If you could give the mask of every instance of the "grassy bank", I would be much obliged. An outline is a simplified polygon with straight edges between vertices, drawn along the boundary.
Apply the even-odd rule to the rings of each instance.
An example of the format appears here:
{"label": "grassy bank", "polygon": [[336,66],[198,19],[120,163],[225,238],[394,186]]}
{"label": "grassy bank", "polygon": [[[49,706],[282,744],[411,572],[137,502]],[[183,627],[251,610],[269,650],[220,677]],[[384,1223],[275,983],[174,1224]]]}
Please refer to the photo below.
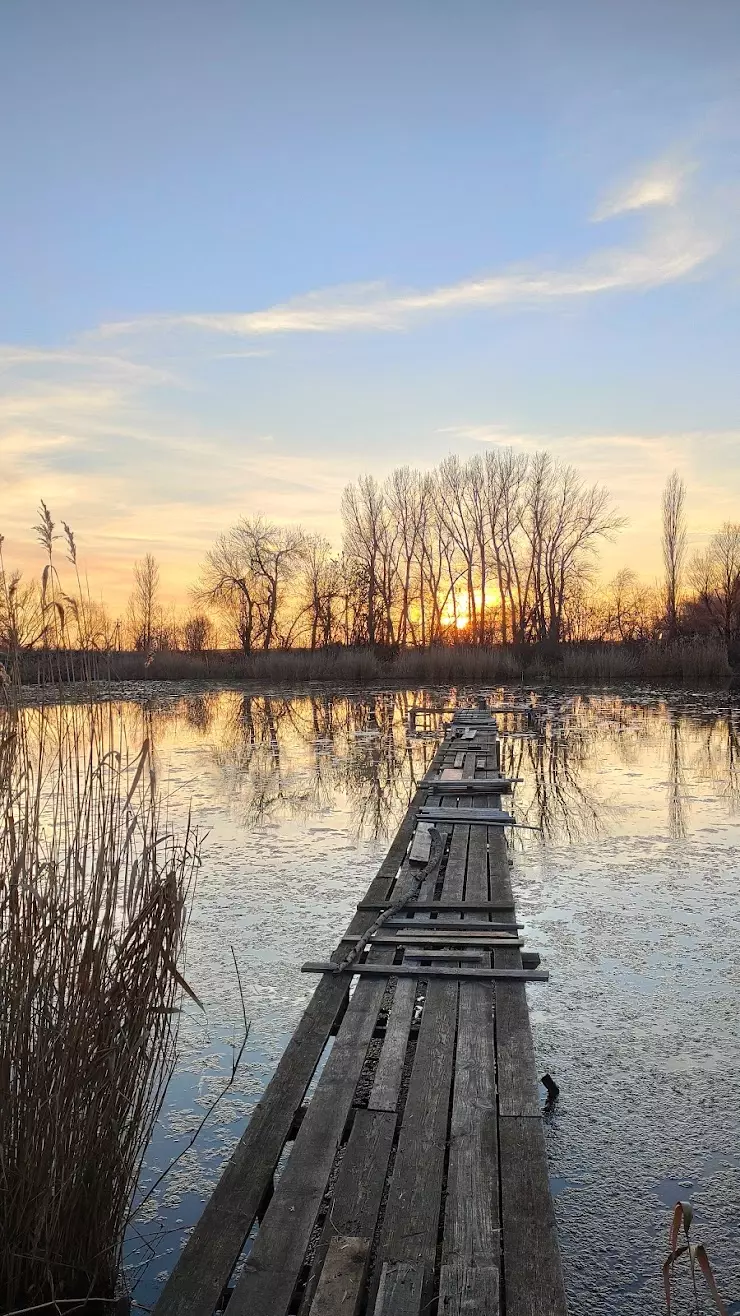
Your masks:
{"label": "grassy bank", "polygon": [[148,658],[138,651],[97,654],[37,650],[25,652],[18,657],[21,679],[29,685],[87,680],[92,676],[111,681],[239,680],[289,684],[316,682],[367,685],[380,683],[481,684],[501,682],[609,684],[633,680],[725,683],[734,676],[724,648],[712,640],[689,639],[663,645],[653,644],[634,646],[611,644],[565,645],[554,651],[541,648],[450,646],[401,651],[355,648],[277,650],[250,654],[221,650],[196,654],[161,650]]}

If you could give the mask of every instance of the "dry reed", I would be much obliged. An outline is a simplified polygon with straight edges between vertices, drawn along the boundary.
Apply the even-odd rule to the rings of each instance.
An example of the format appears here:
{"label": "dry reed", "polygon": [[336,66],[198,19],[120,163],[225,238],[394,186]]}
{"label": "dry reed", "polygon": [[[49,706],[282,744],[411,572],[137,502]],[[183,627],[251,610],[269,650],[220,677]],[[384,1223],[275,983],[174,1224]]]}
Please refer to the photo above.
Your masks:
{"label": "dry reed", "polygon": [[0,712],[0,1224],[0,1302],[5,1312],[52,1302],[64,1302],[113,1299],[119,1267],[121,1243],[143,1157],[175,1060],[177,1001],[186,985],[177,968],[188,906],[188,894],[198,859],[198,836],[188,823],[179,841],[165,828],[147,741],[135,757],[128,753],[122,723],[112,707],[89,703],[24,710],[8,699]]}
{"label": "dry reed", "polygon": [[[249,654],[219,649],[193,654],[182,651],[158,651],[151,655],[135,652],[109,652],[94,656],[95,675],[109,681],[220,680],[257,681],[284,684],[313,682],[367,685],[387,683],[488,684],[501,682],[607,684],[637,679],[688,682],[726,683],[733,675],[724,646],[711,639],[686,639],[666,644],[567,644],[553,650],[546,647],[521,648],[456,644],[398,651],[359,647],[260,651]],[[55,684],[91,680],[91,655],[82,653],[36,650],[26,650],[17,658],[25,683]]]}

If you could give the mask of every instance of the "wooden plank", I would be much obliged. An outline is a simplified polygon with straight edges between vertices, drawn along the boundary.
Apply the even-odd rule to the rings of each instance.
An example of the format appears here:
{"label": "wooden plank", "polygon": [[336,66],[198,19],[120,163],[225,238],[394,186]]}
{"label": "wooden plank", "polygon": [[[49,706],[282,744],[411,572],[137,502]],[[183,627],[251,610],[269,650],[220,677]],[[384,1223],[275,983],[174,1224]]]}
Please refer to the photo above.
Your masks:
{"label": "wooden plank", "polygon": [[430,857],[432,841],[431,834],[431,824],[421,822],[417,825],[408,857],[409,861],[424,864],[428,862]]}
{"label": "wooden plank", "polygon": [[421,1309],[423,1281],[423,1268],[419,1263],[407,1262],[390,1264],[385,1262],[382,1269],[377,1298],[373,1311],[373,1316],[419,1316]]}
{"label": "wooden plank", "polygon": [[[441,783],[458,782],[462,779],[462,768],[443,768],[439,780],[433,783],[437,788]],[[427,785],[431,784],[428,778],[424,778],[422,783]]]}
{"label": "wooden plank", "polygon": [[[477,968],[462,968],[458,970],[443,966],[424,969],[404,965],[384,965],[369,963],[351,965],[340,972],[344,974],[384,978],[397,977],[412,977],[423,979],[442,977],[453,978],[476,978],[494,981],[549,982],[549,972],[540,970]],[[335,968],[330,962],[306,962],[301,967],[301,972],[318,974],[330,972]]]}
{"label": "wooden plank", "polygon": [[496,987],[496,1025],[498,1072],[499,1108],[501,1116],[540,1116],[539,1090],[527,1000],[524,987],[516,983],[499,980]]}
{"label": "wooden plank", "polygon": [[384,1039],[367,1108],[376,1111],[395,1111],[397,1107],[417,992],[417,983],[410,977],[397,982],[389,1015]]}
{"label": "wooden plank", "polygon": [[396,1120],[395,1114],[358,1109],[354,1113],[352,1128],[343,1154],[322,1236],[313,1259],[304,1297],[300,1310],[307,1311],[314,1294],[318,1292],[333,1240],[337,1235],[373,1240],[394,1139]]}
{"label": "wooden plank", "polygon": [[505,793],[511,793],[511,786],[523,779],[517,778],[461,778],[447,779],[443,776],[438,780],[425,783],[440,796],[458,796],[462,798],[479,795],[497,795]]}
{"label": "wooden plank", "polygon": [[499,1311],[500,1271],[500,1238],[497,1129],[492,989],[487,984],[463,983],[460,990],[448,1175],[440,1281],[439,1311],[455,1316],[477,1313],[493,1316]]}
{"label": "wooden plank", "polygon": [[553,1206],[549,1187],[546,1151],[541,1119],[528,1117],[501,1117],[499,1123],[502,1221],[506,1284],[506,1316],[566,1316],[567,1308]]}
{"label": "wooden plank", "polygon": [[[385,978],[375,982],[361,982],[354,993],[283,1172],[262,1223],[249,1258],[229,1302],[230,1316],[284,1316],[292,1297],[338,1147],[342,1139],[356,1087],[374,1030],[385,987]],[[377,963],[369,967],[382,970],[388,966]]]}
{"label": "wooden plank", "polygon": [[471,740],[476,739],[478,735],[477,729],[470,727],[466,727],[462,732],[461,738],[468,741]]}
{"label": "wooden plank", "polygon": [[415,920],[407,924],[410,932],[386,931],[385,927],[374,935],[369,945],[386,945],[433,944],[448,946],[457,945],[463,946],[470,943],[488,946],[492,949],[496,947],[521,947],[524,943],[522,939],[504,932],[470,930],[468,924],[461,920],[459,924],[459,929],[451,933],[437,927],[435,922],[423,922]]}
{"label": "wooden plank", "polygon": [[[442,911],[446,912],[455,911],[478,913],[488,911],[514,911],[514,905],[512,901],[473,901],[433,900],[431,901],[410,901],[404,908],[410,911]],[[379,911],[392,907],[389,903],[363,901],[358,905],[358,909],[370,911]]]}
{"label": "wooden plank", "polygon": [[462,806],[456,810],[448,807],[424,805],[419,812],[420,819],[429,821],[465,824],[473,823],[491,826],[503,826],[515,824],[515,820],[511,814],[504,810],[491,808],[480,808],[474,809],[468,806]]}
{"label": "wooden plank", "polygon": [[371,1239],[338,1235],[330,1241],[310,1311],[310,1316],[358,1316],[361,1307],[362,1291],[370,1253]]}
{"label": "wooden plank", "polygon": [[416,940],[413,947],[406,950],[404,963],[421,959],[435,963],[445,961],[483,963],[481,950],[468,949],[435,949],[431,944],[421,941],[417,946]]}
{"label": "wooden plank", "polygon": [[[417,927],[421,930],[428,926],[435,930],[455,931],[460,929],[463,925],[459,919],[436,918],[433,922],[397,917],[390,917],[383,925],[385,930],[400,928],[413,930]],[[519,923],[499,921],[491,922],[471,918],[465,920],[464,927],[470,930],[489,932],[499,931],[505,932],[525,926]]]}
{"label": "wooden plank", "polygon": [[[435,1260],[443,1183],[449,1100],[452,1077],[458,992],[455,982],[432,982],[428,984],[416,1049],[376,1261],[381,1268],[386,1263],[413,1263],[422,1268],[421,1304],[425,1309],[433,1298]],[[376,1306],[374,1310],[390,1314],[404,1308]]]}
{"label": "wooden plank", "polygon": [[462,768],[464,765],[464,753],[458,752],[454,754],[454,768]]}
{"label": "wooden plank", "polygon": [[440,1287],[438,1309],[438,1316],[498,1316],[500,1309],[500,1265],[489,1262],[479,1266],[470,1266],[463,1262],[442,1263],[440,1270]]}

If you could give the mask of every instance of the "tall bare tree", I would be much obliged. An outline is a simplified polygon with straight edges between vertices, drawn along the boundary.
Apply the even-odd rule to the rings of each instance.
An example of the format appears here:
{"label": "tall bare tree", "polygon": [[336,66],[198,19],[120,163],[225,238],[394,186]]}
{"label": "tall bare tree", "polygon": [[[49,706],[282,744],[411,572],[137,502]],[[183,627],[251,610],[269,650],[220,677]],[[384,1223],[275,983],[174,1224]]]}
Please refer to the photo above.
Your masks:
{"label": "tall bare tree", "polygon": [[134,563],[134,586],[129,602],[129,615],[134,647],[145,652],[150,652],[153,646],[156,631],[160,620],[161,610],[159,602],[160,580],[160,567],[152,554],[148,553],[143,558]]}
{"label": "tall bare tree", "polygon": [[667,481],[662,498],[662,547],[664,567],[666,619],[668,638],[675,638],[678,630],[678,610],[682,571],[686,552],[685,485],[675,469]]}
{"label": "tall bare tree", "polygon": [[728,649],[740,641],[740,524],[727,521],[713,537],[707,549],[702,553],[695,555],[690,567],[691,581],[708,621],[721,637]]}

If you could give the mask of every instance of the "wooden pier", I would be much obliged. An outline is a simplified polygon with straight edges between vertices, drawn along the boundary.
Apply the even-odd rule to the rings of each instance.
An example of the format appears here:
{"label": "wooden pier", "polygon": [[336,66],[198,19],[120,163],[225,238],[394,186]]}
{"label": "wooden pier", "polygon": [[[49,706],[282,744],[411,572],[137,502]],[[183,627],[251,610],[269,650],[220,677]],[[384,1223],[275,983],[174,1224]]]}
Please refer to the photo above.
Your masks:
{"label": "wooden pier", "polygon": [[[457,710],[383,863],[331,960],[303,967],[320,975],[312,1000],[157,1303],[154,1316],[210,1316],[228,1302],[228,1316],[535,1316],[565,1316],[566,1304],[549,1182],[525,984],[547,978],[522,946],[511,889],[505,831],[515,820],[501,810],[501,795],[513,785],[502,778],[495,719],[481,709]],[[460,774],[460,794],[449,791],[450,769]],[[319,1066],[309,1101],[305,1096]]]}

